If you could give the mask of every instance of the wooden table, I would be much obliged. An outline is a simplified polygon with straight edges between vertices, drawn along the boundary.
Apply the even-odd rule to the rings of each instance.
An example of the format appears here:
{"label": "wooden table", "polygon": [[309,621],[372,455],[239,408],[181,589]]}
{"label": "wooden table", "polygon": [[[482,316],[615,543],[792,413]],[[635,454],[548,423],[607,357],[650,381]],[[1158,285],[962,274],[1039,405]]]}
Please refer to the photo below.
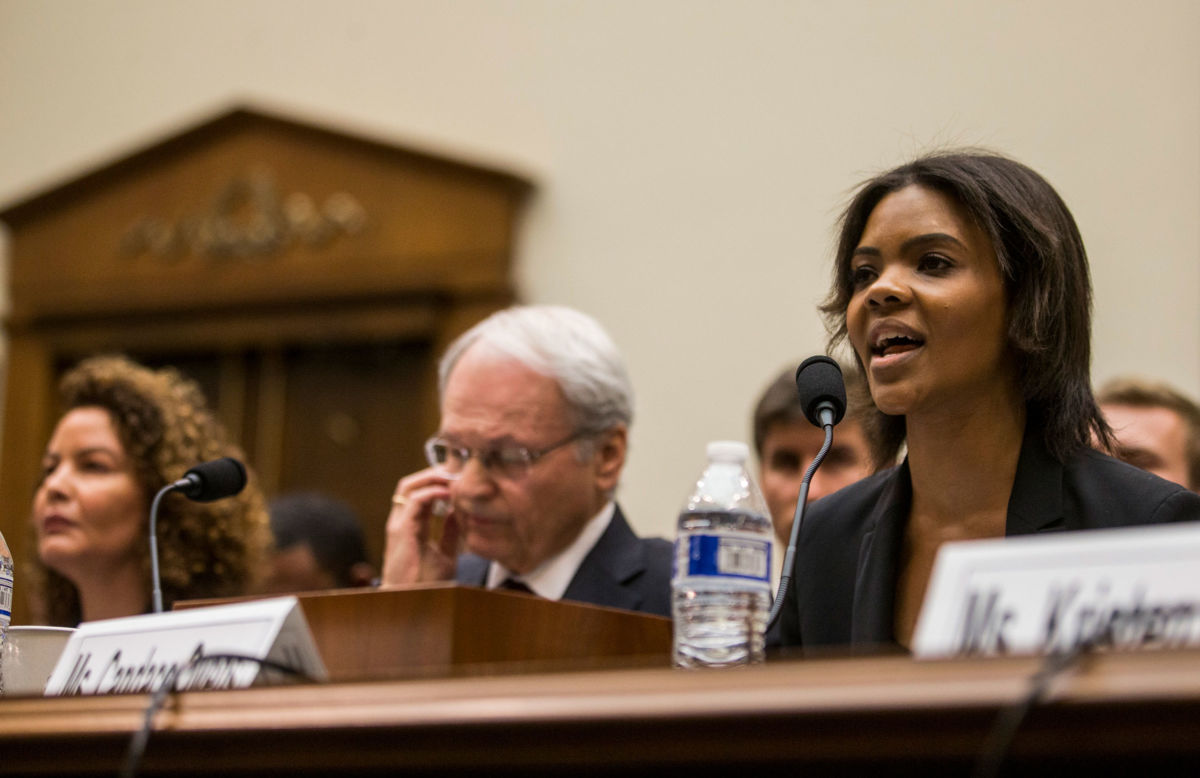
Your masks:
{"label": "wooden table", "polygon": [[[618,670],[278,687],[179,694],[159,713],[141,774],[312,775],[591,775],[685,769],[691,774],[743,774],[749,768],[811,768],[806,775],[967,775],[999,710],[1021,698],[1038,663],[1027,659],[918,662],[902,657],[784,661],[735,671]],[[1009,763],[1019,775],[1164,770],[1192,773],[1200,764],[1200,652],[1097,655],[1053,683],[1049,703],[1032,711],[1014,742]],[[141,725],[148,697],[136,696],[0,700],[0,771],[6,774],[115,774],[133,731]]]}

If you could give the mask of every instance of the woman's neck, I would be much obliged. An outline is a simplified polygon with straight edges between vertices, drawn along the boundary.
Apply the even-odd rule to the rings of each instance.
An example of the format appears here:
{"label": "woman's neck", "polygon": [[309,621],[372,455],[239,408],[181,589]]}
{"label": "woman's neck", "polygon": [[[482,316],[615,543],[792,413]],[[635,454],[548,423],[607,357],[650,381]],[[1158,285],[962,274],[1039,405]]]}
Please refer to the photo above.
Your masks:
{"label": "woman's neck", "polygon": [[1024,433],[1026,414],[1023,401],[1013,393],[1004,393],[976,402],[965,408],[948,409],[943,412],[907,419],[908,458],[913,490],[912,516],[923,524],[922,531],[935,533],[942,540],[1003,535],[1003,523],[995,527],[995,514],[1005,515],[1015,475]]}
{"label": "woman's neck", "polygon": [[951,410],[932,416],[906,419],[909,464],[913,497],[901,555],[893,625],[898,642],[909,647],[938,551],[943,542],[1004,536],[1006,527],[1007,510],[1023,440],[1026,412],[1020,399],[997,397],[988,402],[976,402],[971,408]]}
{"label": "woman's neck", "polygon": [[79,594],[82,622],[143,614],[148,604],[148,589],[147,582],[138,564],[131,563],[79,576],[74,582]]}

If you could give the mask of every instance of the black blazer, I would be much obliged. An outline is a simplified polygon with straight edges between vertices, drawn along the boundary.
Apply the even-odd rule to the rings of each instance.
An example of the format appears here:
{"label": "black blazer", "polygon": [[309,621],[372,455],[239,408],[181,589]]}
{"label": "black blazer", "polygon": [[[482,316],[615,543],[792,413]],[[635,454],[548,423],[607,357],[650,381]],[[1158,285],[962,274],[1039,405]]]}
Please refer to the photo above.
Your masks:
{"label": "black blazer", "polygon": [[[673,544],[661,538],[640,538],[634,533],[617,505],[610,524],[581,564],[563,595],[563,599],[666,616],[671,616],[670,582],[672,569]],[[473,554],[463,554],[458,558],[456,579],[460,583],[476,586],[484,586],[490,561]]]}
{"label": "black blazer", "polygon": [[[911,476],[906,462],[856,483],[812,504],[804,519],[795,557],[792,586],[785,599],[772,643],[809,646],[851,645],[860,648],[895,647],[894,606],[899,561],[912,498]],[[1037,430],[1026,430],[1007,512],[1006,535],[1013,536],[1045,532],[1111,528],[1200,519],[1200,495],[1091,449],[1081,451],[1062,464],[1049,455]]]}

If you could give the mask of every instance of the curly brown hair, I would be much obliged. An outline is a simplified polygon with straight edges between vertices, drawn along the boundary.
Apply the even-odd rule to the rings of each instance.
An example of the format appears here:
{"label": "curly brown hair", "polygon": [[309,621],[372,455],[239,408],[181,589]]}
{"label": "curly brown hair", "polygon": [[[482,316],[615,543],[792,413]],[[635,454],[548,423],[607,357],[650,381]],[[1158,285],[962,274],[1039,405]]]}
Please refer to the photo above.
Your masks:
{"label": "curly brown hair", "polygon": [[[164,486],[179,479],[196,464],[223,456],[244,458],[210,410],[199,387],[172,368],[153,370],[122,356],[100,356],[84,360],[64,375],[59,386],[64,413],[80,407],[99,407],[107,411],[149,503],[154,494]],[[193,502],[175,492],[163,498],[156,524],[164,607],[168,608],[177,600],[238,595],[251,590],[257,582],[270,541],[267,505],[252,472],[247,487],[237,496],[212,502]],[[33,576],[41,618],[48,624],[73,626],[81,620],[80,596],[73,582],[36,561]],[[149,611],[151,589],[148,524],[138,549],[146,583],[146,604]]]}

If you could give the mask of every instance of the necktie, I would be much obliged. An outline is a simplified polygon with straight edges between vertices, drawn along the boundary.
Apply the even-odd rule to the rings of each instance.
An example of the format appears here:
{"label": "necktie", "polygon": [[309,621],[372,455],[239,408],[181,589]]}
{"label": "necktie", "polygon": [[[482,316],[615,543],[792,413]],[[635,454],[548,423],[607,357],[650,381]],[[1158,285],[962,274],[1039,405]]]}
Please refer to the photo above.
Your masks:
{"label": "necktie", "polygon": [[505,579],[499,586],[498,588],[530,594],[536,596],[532,589],[523,582],[510,577]]}

